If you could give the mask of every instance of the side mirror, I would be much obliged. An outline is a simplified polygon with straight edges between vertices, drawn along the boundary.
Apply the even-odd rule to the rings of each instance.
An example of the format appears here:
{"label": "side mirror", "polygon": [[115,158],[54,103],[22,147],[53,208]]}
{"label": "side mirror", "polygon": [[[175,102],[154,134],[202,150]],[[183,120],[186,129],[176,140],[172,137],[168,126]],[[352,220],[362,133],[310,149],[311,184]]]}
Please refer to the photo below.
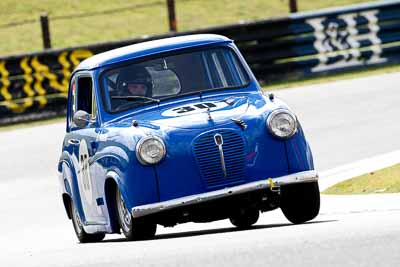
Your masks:
{"label": "side mirror", "polygon": [[82,110],[79,110],[74,114],[73,119],[74,124],[80,128],[84,128],[91,122],[90,117],[90,116],[87,112]]}

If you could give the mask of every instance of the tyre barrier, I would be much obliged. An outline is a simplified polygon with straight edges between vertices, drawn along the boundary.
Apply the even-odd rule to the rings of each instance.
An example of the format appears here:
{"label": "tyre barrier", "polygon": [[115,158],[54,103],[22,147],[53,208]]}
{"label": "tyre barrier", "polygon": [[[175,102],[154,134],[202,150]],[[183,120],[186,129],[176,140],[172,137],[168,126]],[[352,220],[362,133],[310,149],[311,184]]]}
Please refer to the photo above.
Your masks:
{"label": "tyre barrier", "polygon": [[400,0],[378,2],[312,12],[303,12],[284,17],[202,29],[198,30],[143,37],[134,39],[83,46],[0,58],[0,124],[7,124],[23,120],[39,119],[64,113],[68,88],[68,80],[74,68],[83,60],[95,54],[119,47],[150,40],[191,34],[212,33],[224,35],[234,40],[260,82],[265,83],[287,79],[350,70],[367,66],[398,63],[400,59]]}

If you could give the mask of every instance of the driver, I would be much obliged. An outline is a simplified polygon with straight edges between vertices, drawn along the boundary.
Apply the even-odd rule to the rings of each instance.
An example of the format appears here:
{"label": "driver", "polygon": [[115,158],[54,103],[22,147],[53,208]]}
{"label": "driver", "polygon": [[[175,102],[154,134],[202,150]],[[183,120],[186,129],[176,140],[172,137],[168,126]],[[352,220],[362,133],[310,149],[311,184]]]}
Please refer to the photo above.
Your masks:
{"label": "driver", "polygon": [[151,97],[152,91],[152,80],[150,75],[147,70],[143,67],[137,67],[133,68],[122,70],[118,77],[118,89],[119,95],[124,96],[144,96]]}

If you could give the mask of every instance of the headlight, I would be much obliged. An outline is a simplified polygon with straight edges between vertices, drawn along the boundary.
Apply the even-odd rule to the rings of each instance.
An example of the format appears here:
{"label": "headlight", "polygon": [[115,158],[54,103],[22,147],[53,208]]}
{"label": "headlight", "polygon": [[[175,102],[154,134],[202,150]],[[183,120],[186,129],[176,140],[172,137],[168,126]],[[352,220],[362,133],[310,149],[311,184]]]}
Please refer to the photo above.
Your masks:
{"label": "headlight", "polygon": [[165,156],[166,152],[165,144],[164,143],[159,137],[153,136],[143,137],[137,144],[136,147],[136,154],[138,161],[144,165],[151,165],[156,164],[162,160]]}
{"label": "headlight", "polygon": [[291,137],[296,133],[297,129],[297,120],[294,114],[289,111],[290,110],[283,109],[280,109],[273,111],[269,116],[266,122],[268,128],[272,135],[282,139],[287,139]]}

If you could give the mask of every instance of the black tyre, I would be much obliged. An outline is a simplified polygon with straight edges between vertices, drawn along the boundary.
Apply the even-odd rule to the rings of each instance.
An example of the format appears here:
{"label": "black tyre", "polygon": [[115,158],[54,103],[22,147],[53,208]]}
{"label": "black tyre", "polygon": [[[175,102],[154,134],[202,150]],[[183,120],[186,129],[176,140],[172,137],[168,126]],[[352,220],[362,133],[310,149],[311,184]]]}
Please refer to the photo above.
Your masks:
{"label": "black tyre", "polygon": [[78,212],[73,202],[70,206],[71,211],[72,223],[77,237],[80,243],[86,243],[99,242],[103,240],[106,234],[102,233],[98,233],[92,234],[86,233],[84,229]]}
{"label": "black tyre", "polygon": [[230,216],[230,220],[233,225],[241,229],[245,229],[250,227],[258,221],[259,215],[259,211],[256,209],[241,209],[236,212]]}
{"label": "black tyre", "polygon": [[305,183],[292,185],[282,186],[281,191],[281,209],[286,218],[291,222],[295,224],[299,224],[314,219],[318,215],[320,208],[320,194],[319,189],[318,182],[314,182],[310,183]]}
{"label": "black tyre", "polygon": [[153,223],[148,222],[145,220],[136,220],[132,218],[131,214],[127,208],[121,194],[117,188],[116,197],[116,205],[118,221],[121,229],[127,240],[131,241],[136,240],[144,240],[153,238],[155,236],[157,225]]}

